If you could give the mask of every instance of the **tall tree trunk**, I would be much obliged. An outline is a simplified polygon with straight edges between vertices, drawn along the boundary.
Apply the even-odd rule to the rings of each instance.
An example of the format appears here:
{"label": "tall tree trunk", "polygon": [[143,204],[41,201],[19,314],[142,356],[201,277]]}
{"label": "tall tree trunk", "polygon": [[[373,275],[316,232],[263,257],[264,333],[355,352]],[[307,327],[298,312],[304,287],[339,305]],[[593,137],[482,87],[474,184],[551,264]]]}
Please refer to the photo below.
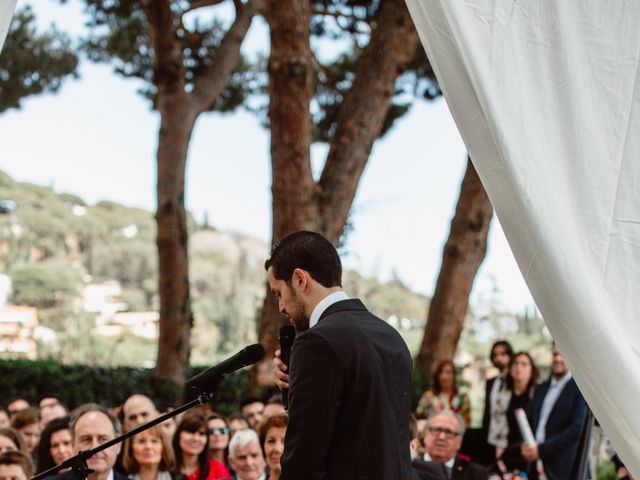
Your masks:
{"label": "tall tree trunk", "polygon": [[[156,106],[161,116],[157,158],[158,175],[157,192],[157,242],[159,258],[159,279],[160,313],[157,363],[154,373],[155,378],[180,387],[184,383],[191,349],[191,329],[193,325],[193,314],[191,310],[188,267],[188,236],[185,205],[185,176],[188,147],[195,122],[202,112],[207,111],[222,91],[240,59],[240,49],[255,13],[262,5],[262,0],[251,0],[245,3],[236,2],[236,18],[217,48],[209,54],[210,64],[196,75],[190,92],[186,93],[186,74],[181,43],[177,30],[179,22],[171,0],[141,0],[148,24],[148,31],[154,54],[153,82],[157,89]],[[177,393],[167,389],[167,396]],[[207,6],[210,2],[204,2],[198,6]]]}
{"label": "tall tree trunk", "polygon": [[453,358],[468,308],[468,301],[476,274],[486,254],[488,232],[493,212],[492,206],[474,167],[469,159],[461,187],[455,214],[451,224],[451,229],[443,253],[443,259],[434,294],[429,309],[426,326],[419,353],[416,360],[416,366],[426,380],[430,378],[432,371],[441,361]]}
{"label": "tall tree trunk", "polygon": [[184,382],[186,372],[189,362],[191,338],[190,334],[193,323],[193,315],[190,301],[188,255],[188,234],[184,201],[186,160],[189,142],[195,119],[194,113],[187,107],[183,91],[161,96],[159,100],[159,109],[161,113],[161,123],[157,156],[158,177],[157,182],[157,242],[159,258],[159,284],[160,306],[159,345],[156,369],[156,377],[180,385]]}
{"label": "tall tree trunk", "polygon": [[[403,0],[385,0],[381,5],[369,43],[360,56],[352,88],[345,96],[337,121],[336,130],[320,180],[315,182],[312,175],[310,160],[310,148],[312,137],[312,123],[309,110],[315,73],[309,41],[311,13],[310,2],[295,0],[268,0],[266,14],[271,33],[271,54],[269,66],[270,119],[273,186],[273,220],[272,241],[276,242],[289,233],[302,229],[310,229],[323,234],[336,246],[343,232],[358,184],[374,143],[379,136],[395,89],[395,81],[407,63],[413,58],[418,42],[416,31]],[[259,341],[266,347],[269,362],[277,345],[277,330],[286,320],[278,313],[275,301],[268,290],[258,322]]]}
{"label": "tall tree trunk", "polygon": [[[267,0],[265,15],[270,29],[271,49],[268,68],[270,101],[269,114],[271,135],[272,191],[273,212],[272,229],[272,239],[279,239],[291,232],[303,229],[314,229],[317,213],[313,195],[315,186],[310,163],[310,149],[312,138],[312,124],[309,111],[313,90],[314,71],[310,40],[311,2],[295,0]],[[269,353],[273,353],[277,345],[279,327],[287,321],[278,311],[277,303],[271,294],[267,285],[266,294],[258,323],[258,337]],[[267,354],[266,358],[269,362],[272,355]]]}

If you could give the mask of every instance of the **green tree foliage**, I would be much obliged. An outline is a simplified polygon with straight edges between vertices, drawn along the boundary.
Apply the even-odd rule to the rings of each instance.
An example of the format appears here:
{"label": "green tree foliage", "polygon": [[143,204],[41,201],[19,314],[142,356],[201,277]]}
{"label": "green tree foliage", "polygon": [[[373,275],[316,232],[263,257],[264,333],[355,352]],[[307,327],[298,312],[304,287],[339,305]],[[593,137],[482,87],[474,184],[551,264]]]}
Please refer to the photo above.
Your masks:
{"label": "green tree foliage", "polygon": [[40,262],[27,264],[16,265],[9,272],[12,279],[13,289],[12,301],[16,304],[32,305],[41,308],[49,308],[61,305],[69,305],[77,296],[80,283],[80,276],[78,272],[66,258],[51,258]]}
{"label": "green tree foliage", "polygon": [[[139,92],[155,106],[157,90],[153,83],[153,57],[148,32],[147,19],[139,0],[115,1],[105,2],[101,0],[85,0],[88,25],[90,33],[82,42],[82,49],[92,61],[112,64],[115,72],[124,77],[145,80]],[[187,20],[193,1],[175,0],[172,4],[172,9],[179,20],[178,34],[186,78],[185,90],[192,91],[195,79],[203,74],[206,68],[215,63],[215,54],[228,28],[229,22],[219,15],[215,16],[210,20],[203,20],[195,14],[192,22]],[[226,87],[218,98],[210,105],[209,110],[228,112],[243,104],[252,90],[254,71],[250,63],[243,59],[229,79]],[[222,1],[213,3],[226,3]]]}
{"label": "green tree foliage", "polygon": [[22,99],[28,96],[48,92],[56,92],[60,87],[67,76],[76,74],[78,58],[72,47],[69,37],[53,28],[46,32],[39,34],[36,30],[34,13],[28,6],[17,11],[12,21],[0,58],[0,112],[13,108],[20,108]]}
{"label": "green tree foliage", "polygon": [[[0,198],[15,200],[17,210],[11,215],[0,215],[0,260],[13,282],[13,302],[38,307],[39,322],[57,332],[57,342],[51,343],[39,342],[39,355],[67,363],[82,363],[92,365],[153,365],[157,348],[156,342],[126,334],[109,337],[96,335],[96,314],[83,312],[76,304],[82,288],[89,282],[96,283],[115,280],[121,285],[122,295],[116,301],[126,303],[129,311],[158,311],[155,229],[152,212],[104,201],[89,206],[79,197],[65,193],[57,194],[51,188],[16,182],[0,170]],[[241,234],[220,232],[212,228],[202,228],[190,216],[190,277],[194,313],[193,360],[195,364],[209,364],[227,357],[242,346],[256,341],[255,314],[263,298],[264,264],[268,245]],[[427,297],[413,293],[398,280],[383,282],[347,270],[344,279],[345,288],[350,294],[363,298],[374,313],[385,319],[392,317],[419,320],[428,303]],[[404,335],[411,336],[413,331],[403,331]]]}
{"label": "green tree foliage", "polygon": [[[377,0],[313,0],[312,33],[312,42],[316,45],[315,54],[318,59],[318,73],[312,106],[314,129],[314,142],[330,142],[334,134],[342,101],[351,88],[361,51],[368,42],[370,31],[375,24],[381,1]],[[422,48],[418,48],[412,61],[397,80],[395,94],[386,116],[381,133],[383,137],[398,119],[408,112],[414,99],[434,100],[441,94],[435,75]],[[322,55],[325,50],[336,50],[340,53],[334,55]],[[328,41],[344,47],[328,47]]]}
{"label": "green tree foliage", "polygon": [[[23,397],[32,404],[36,404],[44,395],[53,395],[60,399],[63,404],[72,409],[86,402],[99,402],[109,406],[121,405],[131,394],[138,393],[148,395],[160,407],[171,404],[177,393],[170,384],[158,382],[151,376],[151,370],[144,368],[74,365],[66,365],[51,361],[0,360],[0,404],[5,405],[14,397]],[[227,376],[221,384],[213,404],[215,410],[227,414],[234,412],[241,399],[249,394],[247,369],[231,375]],[[205,367],[193,367],[189,374],[194,375],[203,371]]]}

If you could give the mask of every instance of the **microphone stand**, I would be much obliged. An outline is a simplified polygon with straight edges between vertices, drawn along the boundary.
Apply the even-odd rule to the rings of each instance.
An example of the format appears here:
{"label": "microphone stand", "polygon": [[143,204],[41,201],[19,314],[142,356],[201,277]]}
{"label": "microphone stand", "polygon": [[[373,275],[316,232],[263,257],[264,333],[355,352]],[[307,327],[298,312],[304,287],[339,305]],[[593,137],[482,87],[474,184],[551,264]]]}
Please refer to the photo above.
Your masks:
{"label": "microphone stand", "polygon": [[47,470],[31,478],[31,480],[40,480],[55,474],[64,469],[71,468],[74,473],[73,479],[80,480],[86,479],[87,475],[93,472],[87,465],[86,461],[91,457],[97,453],[121,442],[135,435],[186,411],[197,405],[203,405],[211,401],[215,398],[218,387],[224,376],[220,376],[208,390],[203,392],[195,399],[171,411],[157,417],[144,424],[137,427],[130,431],[119,436],[96,447],[94,449],[82,451],[58,465]]}

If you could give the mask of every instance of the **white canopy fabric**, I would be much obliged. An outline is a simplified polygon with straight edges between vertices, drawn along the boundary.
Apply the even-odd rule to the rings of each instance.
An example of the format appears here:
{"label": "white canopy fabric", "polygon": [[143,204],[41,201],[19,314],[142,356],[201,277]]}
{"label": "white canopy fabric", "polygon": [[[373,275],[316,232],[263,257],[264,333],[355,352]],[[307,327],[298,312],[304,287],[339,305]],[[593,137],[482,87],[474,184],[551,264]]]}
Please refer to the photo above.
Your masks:
{"label": "white canopy fabric", "polygon": [[640,137],[640,2],[631,0],[406,0],[456,123],[499,218],[521,272],[553,336],[564,355],[587,402],[634,476],[640,479],[640,415],[636,412],[640,396]]}
{"label": "white canopy fabric", "polygon": [[17,0],[0,0],[0,52],[7,34],[11,19],[15,10]]}

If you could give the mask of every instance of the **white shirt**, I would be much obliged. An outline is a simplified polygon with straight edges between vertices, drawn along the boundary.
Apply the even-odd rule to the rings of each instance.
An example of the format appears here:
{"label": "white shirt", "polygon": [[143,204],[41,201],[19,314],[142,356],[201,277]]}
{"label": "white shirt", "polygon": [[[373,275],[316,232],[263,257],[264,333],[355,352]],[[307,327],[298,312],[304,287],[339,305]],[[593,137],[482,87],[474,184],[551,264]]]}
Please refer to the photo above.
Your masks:
{"label": "white shirt", "polygon": [[342,291],[338,291],[328,295],[318,303],[312,312],[310,318],[309,324],[309,328],[313,328],[318,322],[323,312],[330,306],[336,302],[349,299],[349,297],[346,293]]}
{"label": "white shirt", "polygon": [[572,378],[572,374],[569,372],[563,377],[557,380],[554,376],[551,380],[550,386],[546,394],[542,405],[539,419],[535,434],[536,442],[539,444],[544,442],[546,437],[546,424],[553,408],[560,394],[568,381]]}
{"label": "white shirt", "polygon": [[[453,468],[455,461],[455,456],[444,462],[440,462],[445,464],[444,465],[450,469],[454,469]],[[426,451],[423,456],[423,460],[427,462],[432,460],[430,456]]]}

